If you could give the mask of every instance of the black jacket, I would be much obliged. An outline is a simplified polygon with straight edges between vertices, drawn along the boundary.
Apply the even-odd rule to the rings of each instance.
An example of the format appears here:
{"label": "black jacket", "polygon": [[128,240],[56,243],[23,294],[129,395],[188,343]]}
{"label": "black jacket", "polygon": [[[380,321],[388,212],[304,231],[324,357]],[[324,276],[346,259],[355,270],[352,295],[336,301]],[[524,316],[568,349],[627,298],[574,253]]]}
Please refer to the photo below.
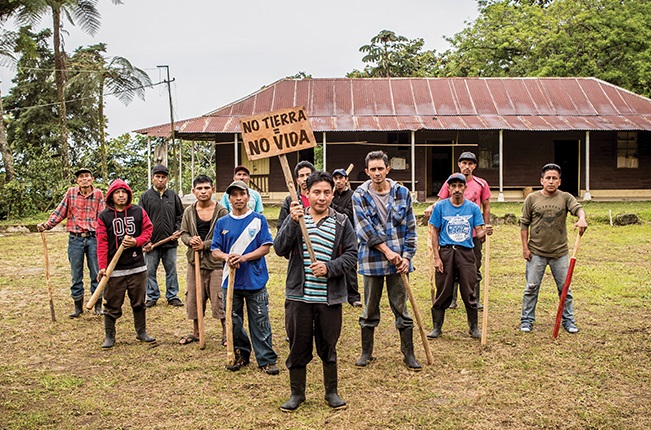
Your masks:
{"label": "black jacket", "polygon": [[341,193],[339,193],[335,189],[333,199],[331,203],[331,207],[337,211],[347,216],[353,226],[354,226],[353,204],[352,202],[353,190],[349,187]]}
{"label": "black jacket", "polygon": [[[179,197],[173,190],[167,189],[161,196],[154,186],[141,195],[138,205],[145,209],[150,218],[154,228],[151,242],[155,243],[170,236],[176,231],[180,231],[182,218],[184,210],[182,203]],[[161,245],[162,248],[177,247],[179,241],[173,240]]]}
{"label": "black jacket", "polygon": [[[345,215],[337,212],[330,208],[329,215],[335,215],[336,225],[333,253],[333,259],[326,262],[327,272],[327,295],[328,305],[333,305],[345,303],[348,297],[345,276],[346,272],[354,268],[357,262],[357,240],[352,225]],[[291,217],[287,217],[279,229],[274,242],[274,249],[277,255],[285,257],[289,260],[286,284],[286,295],[303,296],[305,274],[304,270],[302,233],[299,223],[295,222]]]}

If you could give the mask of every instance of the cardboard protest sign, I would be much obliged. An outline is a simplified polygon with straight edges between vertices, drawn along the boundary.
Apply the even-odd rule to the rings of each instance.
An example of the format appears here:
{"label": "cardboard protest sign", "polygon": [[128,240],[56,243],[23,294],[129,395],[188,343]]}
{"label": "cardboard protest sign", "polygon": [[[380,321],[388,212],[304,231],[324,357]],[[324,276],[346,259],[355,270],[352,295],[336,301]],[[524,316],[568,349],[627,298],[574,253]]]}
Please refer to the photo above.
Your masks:
{"label": "cardboard protest sign", "polygon": [[279,110],[240,119],[240,125],[245,149],[249,160],[261,159],[315,147],[317,143],[304,107],[300,106],[287,109]]}

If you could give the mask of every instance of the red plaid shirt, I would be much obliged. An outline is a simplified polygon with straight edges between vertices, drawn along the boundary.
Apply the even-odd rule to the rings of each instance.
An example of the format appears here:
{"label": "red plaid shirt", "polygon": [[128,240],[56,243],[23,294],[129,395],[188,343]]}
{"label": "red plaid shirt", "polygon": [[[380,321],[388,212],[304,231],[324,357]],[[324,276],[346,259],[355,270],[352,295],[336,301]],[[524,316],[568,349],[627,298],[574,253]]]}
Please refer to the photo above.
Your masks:
{"label": "red plaid shirt", "polygon": [[67,217],[66,230],[73,233],[82,233],[95,232],[99,213],[103,210],[105,205],[104,198],[102,191],[94,187],[90,195],[84,196],[80,191],[79,187],[72,187],[68,189],[62,201],[54,211],[46,223],[47,229],[51,229]]}

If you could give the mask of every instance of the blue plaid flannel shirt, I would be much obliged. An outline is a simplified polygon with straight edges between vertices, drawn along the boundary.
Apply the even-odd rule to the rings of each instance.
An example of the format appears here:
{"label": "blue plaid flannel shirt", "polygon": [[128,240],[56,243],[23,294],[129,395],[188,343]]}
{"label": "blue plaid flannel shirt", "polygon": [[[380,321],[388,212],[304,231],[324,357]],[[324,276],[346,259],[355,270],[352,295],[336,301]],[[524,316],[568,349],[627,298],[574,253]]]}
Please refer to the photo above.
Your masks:
{"label": "blue plaid flannel shirt", "polygon": [[396,267],[387,260],[383,253],[374,248],[379,244],[384,243],[393,251],[410,260],[409,272],[414,270],[411,261],[416,253],[417,245],[416,220],[413,211],[410,191],[405,187],[392,180],[388,179],[390,186],[389,211],[387,224],[384,228],[375,204],[369,190],[371,184],[370,180],[359,186],[353,194],[353,203],[356,233],[359,239],[358,260],[360,274],[368,276],[378,276],[396,274]]}

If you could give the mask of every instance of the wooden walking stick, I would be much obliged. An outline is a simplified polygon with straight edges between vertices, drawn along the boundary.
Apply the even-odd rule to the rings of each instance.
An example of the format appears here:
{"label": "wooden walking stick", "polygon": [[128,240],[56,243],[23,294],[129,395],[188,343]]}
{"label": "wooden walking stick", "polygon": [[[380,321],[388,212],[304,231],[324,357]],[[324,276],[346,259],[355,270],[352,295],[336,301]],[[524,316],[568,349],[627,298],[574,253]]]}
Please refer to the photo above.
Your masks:
{"label": "wooden walking stick", "polygon": [[152,245],[152,249],[157,247],[174,239],[174,235],[171,235],[157,242]]}
{"label": "wooden walking stick", "polygon": [[418,327],[420,332],[423,345],[427,358],[428,364],[432,365],[434,362],[422,321],[420,314],[417,307],[416,302],[409,284],[408,278],[406,274],[401,274],[401,277],[410,301]]}
{"label": "wooden walking stick", "polygon": [[481,345],[486,347],[487,336],[488,314],[488,299],[490,279],[490,235],[486,235],[485,246],[485,250],[484,281],[484,289],[483,296],[484,300],[483,307],[484,305],[482,324]]}
{"label": "wooden walking stick", "polygon": [[578,252],[579,247],[580,239],[584,231],[579,229],[575,243],[573,253],[571,257],[567,274],[560,298],[556,316],[556,319],[553,331],[553,337],[555,340],[558,336],[561,323],[562,319],[562,315],[564,308],[567,294],[569,290],[576,261],[576,257]]}
{"label": "wooden walking stick", "polygon": [[197,320],[199,335],[199,347],[201,350],[205,349],[204,320],[203,317],[203,290],[201,281],[200,266],[200,251],[195,250],[194,253],[195,279],[195,294],[196,298]]}
{"label": "wooden walking stick", "polygon": [[[86,305],[86,308],[90,310],[101,297],[103,292],[114,269],[118,262],[120,257],[124,250],[124,245],[121,243],[115,254],[107,267],[105,276],[101,279],[95,291],[90,299]],[[125,236],[123,240],[125,239],[130,236]]]}
{"label": "wooden walking stick", "polygon": [[226,323],[227,345],[227,365],[235,365],[235,360],[233,333],[232,311],[233,305],[233,293],[236,269],[228,265],[229,269],[229,275],[226,302]]}
{"label": "wooden walking stick", "polygon": [[52,323],[56,321],[53,300],[53,294],[51,285],[50,280],[49,257],[46,240],[45,233],[41,232],[44,254],[45,266],[46,280],[46,284],[48,289],[49,303]]}

